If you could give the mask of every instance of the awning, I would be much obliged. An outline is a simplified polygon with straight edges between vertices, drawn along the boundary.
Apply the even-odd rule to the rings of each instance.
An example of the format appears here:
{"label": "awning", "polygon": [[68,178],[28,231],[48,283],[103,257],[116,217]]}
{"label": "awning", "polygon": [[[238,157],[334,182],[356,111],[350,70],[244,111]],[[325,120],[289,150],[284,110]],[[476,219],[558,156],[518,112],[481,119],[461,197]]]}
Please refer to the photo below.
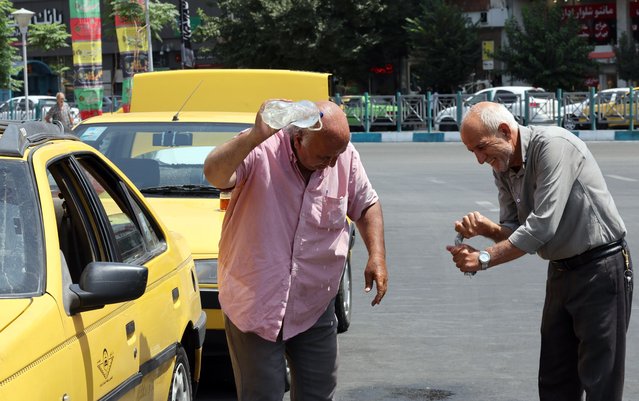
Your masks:
{"label": "awning", "polygon": [[615,52],[613,51],[604,51],[596,52],[598,51],[593,51],[589,53],[588,58],[591,59],[610,59],[615,58]]}

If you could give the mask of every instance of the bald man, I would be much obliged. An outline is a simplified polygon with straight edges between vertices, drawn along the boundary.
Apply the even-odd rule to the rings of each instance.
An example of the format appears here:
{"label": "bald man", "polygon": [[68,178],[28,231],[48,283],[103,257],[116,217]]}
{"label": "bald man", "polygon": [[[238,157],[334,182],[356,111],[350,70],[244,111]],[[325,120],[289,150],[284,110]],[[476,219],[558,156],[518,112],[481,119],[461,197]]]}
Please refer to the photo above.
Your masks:
{"label": "bald man", "polygon": [[322,114],[319,126],[303,129],[290,125],[281,130],[272,129],[261,120],[263,104],[252,127],[212,151],[205,160],[204,173],[210,183],[220,189],[233,188],[231,200],[224,219],[220,243],[219,264],[220,299],[239,401],[266,400],[281,401],[285,391],[285,356],[291,370],[291,400],[332,400],[335,392],[338,362],[337,331],[334,303],[349,248],[350,237],[347,216],[355,223],[369,254],[364,273],[366,293],[376,286],[372,305],[378,305],[386,293],[387,279],[382,208],[378,196],[367,177],[358,153],[350,142],[350,133],[346,116],[336,104],[327,101],[316,103]]}
{"label": "bald man", "polygon": [[493,267],[530,253],[535,253],[549,261],[545,303],[541,323],[541,352],[538,382],[540,401],[581,401],[585,391],[587,401],[621,401],[623,392],[626,336],[631,310],[633,281],[630,254],[625,241],[626,229],[597,164],[584,142],[567,130],[554,126],[520,126],[503,104],[483,102],[472,107],[462,121],[460,138],[480,164],[490,164],[499,193],[500,223],[495,223],[478,212],[471,212],[455,223],[455,230],[467,239],[479,235],[495,240],[495,244],[480,251],[465,244],[447,247],[457,267],[464,272],[475,272]]}

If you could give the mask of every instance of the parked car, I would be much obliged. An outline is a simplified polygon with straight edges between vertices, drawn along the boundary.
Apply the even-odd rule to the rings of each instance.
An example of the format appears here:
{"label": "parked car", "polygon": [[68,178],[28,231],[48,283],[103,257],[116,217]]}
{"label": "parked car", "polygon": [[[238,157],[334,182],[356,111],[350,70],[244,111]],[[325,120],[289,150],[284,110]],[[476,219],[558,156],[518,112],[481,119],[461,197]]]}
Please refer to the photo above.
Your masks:
{"label": "parked car", "polygon": [[[154,72],[134,75],[131,112],[107,114],[87,119],[74,128],[74,132],[80,139],[94,147],[108,157],[127,174],[170,228],[185,237],[193,253],[202,295],[202,303],[208,317],[205,351],[208,356],[226,356],[228,352],[224,330],[223,317],[218,299],[217,265],[218,261],[218,246],[224,214],[219,205],[220,191],[208,183],[203,175],[203,164],[206,156],[214,147],[224,143],[255,122],[255,114],[263,101],[270,98],[305,99],[328,99],[328,74],[270,70],[186,70]],[[349,255],[345,263],[342,281],[336,301],[336,312],[338,319],[338,332],[347,331],[351,320],[351,268]],[[350,223],[351,239],[355,234],[355,226]]]}
{"label": "parked car", "polygon": [[102,154],[72,135],[64,134],[58,126],[38,121],[14,124],[2,121],[0,125],[0,217],[0,396],[1,400],[103,400],[112,399],[193,400],[200,370],[206,318],[201,306],[193,259],[185,241],[167,229],[133,183]]}
{"label": "parked car", "polygon": [[[544,89],[527,86],[503,86],[501,87],[493,87],[484,89],[477,92],[463,101],[461,117],[463,117],[473,105],[482,101],[490,100],[504,104],[511,112],[520,123],[537,124],[548,124],[556,121],[558,106],[554,96],[550,98]],[[434,121],[434,127],[435,131],[459,131],[457,105],[442,108],[436,115]],[[526,113],[526,109],[528,109],[528,121],[525,121]],[[526,105],[526,93],[530,94]],[[438,97],[441,101],[444,96],[440,95]]]}
{"label": "parked car", "polygon": [[[50,107],[56,103],[56,96],[28,95],[29,105],[29,116],[26,115],[26,104],[24,96],[14,97],[0,104],[0,120],[43,120]],[[72,124],[77,124],[80,120],[80,116],[79,109],[70,105],[72,115],[74,120]]]}
{"label": "parked car", "polygon": [[[596,93],[593,97],[593,101],[592,112],[589,98],[585,99],[581,104],[566,106],[566,120],[574,122],[575,128],[591,128],[593,117],[596,129],[619,128],[628,127],[630,122],[631,107],[630,102],[630,88],[625,88],[612,88],[603,90]],[[633,119],[635,124],[639,123],[637,93],[639,87],[633,88],[634,96],[632,109]]]}
{"label": "parked car", "polygon": [[366,119],[368,118],[371,130],[392,130],[396,128],[397,111],[397,107],[394,96],[376,96],[368,99],[368,108],[365,107],[365,96],[344,96],[340,98],[342,110],[345,112],[351,131],[360,131],[365,129]]}

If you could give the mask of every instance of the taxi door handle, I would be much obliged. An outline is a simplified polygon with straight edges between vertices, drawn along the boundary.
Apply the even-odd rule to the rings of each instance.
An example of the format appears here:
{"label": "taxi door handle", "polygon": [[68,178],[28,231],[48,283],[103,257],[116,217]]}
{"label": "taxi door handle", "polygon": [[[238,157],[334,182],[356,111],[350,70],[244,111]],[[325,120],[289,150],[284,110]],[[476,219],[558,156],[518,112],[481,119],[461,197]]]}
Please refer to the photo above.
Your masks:
{"label": "taxi door handle", "polygon": [[135,331],[135,322],[133,321],[131,321],[127,323],[125,327],[126,331],[127,338],[131,338],[133,335]]}

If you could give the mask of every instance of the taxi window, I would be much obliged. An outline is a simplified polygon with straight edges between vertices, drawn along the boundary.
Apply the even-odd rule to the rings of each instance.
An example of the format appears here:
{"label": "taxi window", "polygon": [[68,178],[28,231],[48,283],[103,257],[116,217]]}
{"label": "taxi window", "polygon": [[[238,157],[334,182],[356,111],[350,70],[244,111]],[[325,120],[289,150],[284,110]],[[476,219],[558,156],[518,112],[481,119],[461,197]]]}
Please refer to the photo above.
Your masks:
{"label": "taxi window", "polygon": [[0,298],[32,295],[43,292],[44,263],[43,258],[43,244],[40,217],[40,209],[37,205],[36,191],[26,163],[16,161],[0,160],[0,226]]}
{"label": "taxi window", "polygon": [[[214,147],[223,144],[243,130],[251,124],[233,123],[119,123],[111,124],[80,125],[74,132],[85,142],[96,148],[118,166],[140,190],[170,186],[188,186],[211,187],[203,175],[203,165],[206,157]],[[182,193],[186,196],[200,196],[201,192],[190,191]],[[213,196],[213,192],[205,192],[205,196]]]}
{"label": "taxi window", "polygon": [[157,225],[126,186],[113,171],[95,156],[86,154],[78,154],[55,161],[47,167],[51,192],[55,195],[54,199],[60,247],[72,282],[78,283],[83,270],[89,263],[97,261],[106,261],[142,264],[164,250],[166,246]]}
{"label": "taxi window", "polygon": [[78,161],[95,192],[107,217],[119,256],[120,261],[126,263],[143,263],[164,249],[165,243],[160,238],[160,232],[156,225],[151,223],[152,219],[136,200],[134,196],[123,183],[118,184],[113,179],[109,179],[105,166],[88,156],[82,157],[78,156]]}

